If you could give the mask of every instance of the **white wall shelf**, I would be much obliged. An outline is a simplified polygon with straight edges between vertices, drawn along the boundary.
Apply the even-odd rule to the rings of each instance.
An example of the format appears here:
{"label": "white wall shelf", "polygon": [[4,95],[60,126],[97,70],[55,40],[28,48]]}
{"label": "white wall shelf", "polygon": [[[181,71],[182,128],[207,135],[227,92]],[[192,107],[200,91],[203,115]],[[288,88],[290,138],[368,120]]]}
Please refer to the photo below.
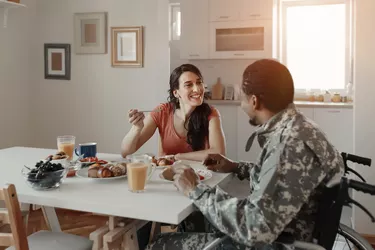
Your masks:
{"label": "white wall shelf", "polygon": [[22,7],[26,7],[26,5],[22,4],[20,4],[12,2],[5,0],[0,0],[0,11],[2,8],[3,12],[4,19],[3,24],[4,28],[8,27],[7,26],[7,22],[8,14],[9,9]]}

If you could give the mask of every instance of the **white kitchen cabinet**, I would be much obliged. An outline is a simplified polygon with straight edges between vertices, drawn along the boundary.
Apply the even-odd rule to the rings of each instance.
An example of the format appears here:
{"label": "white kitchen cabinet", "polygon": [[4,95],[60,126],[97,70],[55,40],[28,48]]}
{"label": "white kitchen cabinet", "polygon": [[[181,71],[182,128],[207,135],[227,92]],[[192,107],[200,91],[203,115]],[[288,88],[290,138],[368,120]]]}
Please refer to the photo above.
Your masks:
{"label": "white kitchen cabinet", "polygon": [[328,108],[314,108],[314,120],[317,124],[326,134],[328,138],[337,149],[344,152],[353,153],[353,109]]}
{"label": "white kitchen cabinet", "polygon": [[273,0],[218,0],[209,0],[209,20],[212,22],[231,21],[250,20],[259,19],[257,20],[264,19],[271,20],[273,16]]}
{"label": "white kitchen cabinet", "polygon": [[212,21],[238,21],[240,18],[240,11],[243,1],[244,0],[210,0],[209,3],[209,20]]}
{"label": "white kitchen cabinet", "polygon": [[214,105],[215,107],[219,112],[221,116],[222,126],[226,141],[226,153],[227,157],[233,160],[237,160],[237,106],[219,105]]}
{"label": "white kitchen cabinet", "polygon": [[297,107],[298,110],[302,113],[308,118],[312,120],[314,120],[314,110],[313,108]]}
{"label": "white kitchen cabinet", "polygon": [[209,26],[209,56],[213,59],[252,59],[271,58],[273,53],[272,49],[273,31],[272,20],[249,20],[247,21],[225,22],[211,22]]}
{"label": "white kitchen cabinet", "polygon": [[209,35],[208,37],[209,29],[208,27],[209,23],[208,15],[209,11],[208,5],[208,0],[182,0],[180,4],[181,14],[181,26],[180,49],[180,57],[183,59],[208,59],[209,55]]}
{"label": "white kitchen cabinet", "polygon": [[250,125],[248,116],[239,106],[237,109],[237,115],[238,119],[237,124],[237,160],[240,161],[247,161],[254,162],[256,161],[261,150],[258,143],[257,139],[255,139],[251,148],[249,152],[245,151],[246,144],[249,138],[258,128],[251,125]]}
{"label": "white kitchen cabinet", "polygon": [[273,0],[243,0],[243,8],[241,9],[240,16],[241,20],[257,19],[270,20],[273,18]]}

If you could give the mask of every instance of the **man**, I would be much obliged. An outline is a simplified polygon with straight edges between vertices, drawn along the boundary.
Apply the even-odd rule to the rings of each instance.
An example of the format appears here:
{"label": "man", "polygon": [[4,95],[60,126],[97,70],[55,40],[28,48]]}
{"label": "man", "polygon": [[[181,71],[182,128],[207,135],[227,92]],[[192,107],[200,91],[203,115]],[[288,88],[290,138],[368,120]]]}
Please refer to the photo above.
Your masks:
{"label": "man", "polygon": [[[243,74],[243,81],[241,85],[241,107],[249,116],[251,125],[260,126],[256,133],[250,137],[245,149],[249,150],[253,141],[256,137],[262,149],[256,163],[241,162],[237,163],[219,155],[209,155],[205,162],[209,169],[220,172],[234,172],[240,180],[245,179],[250,179],[250,193],[248,197],[241,200],[231,196],[218,187],[212,188],[200,182],[192,169],[188,167],[176,168],[175,183],[179,190],[191,199],[195,205],[215,227],[230,238],[221,244],[217,249],[273,249],[272,244],[282,232],[288,232],[293,234],[297,240],[311,241],[317,210],[317,201],[325,185],[336,177],[342,175],[344,171],[344,165],[340,154],[330,143],[320,129],[299,112],[293,104],[294,92],[294,86],[292,76],[285,66],[274,60],[263,59],[255,62],[247,67]],[[172,234],[167,236],[160,237],[150,249],[202,249],[217,236],[213,234]]]}

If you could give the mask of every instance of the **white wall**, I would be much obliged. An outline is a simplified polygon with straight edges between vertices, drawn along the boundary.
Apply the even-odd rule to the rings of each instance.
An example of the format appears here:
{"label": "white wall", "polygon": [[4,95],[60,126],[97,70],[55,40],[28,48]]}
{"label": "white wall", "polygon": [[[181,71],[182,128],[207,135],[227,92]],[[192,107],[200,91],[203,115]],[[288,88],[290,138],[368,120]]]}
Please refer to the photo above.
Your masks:
{"label": "white wall", "polygon": [[[373,61],[375,57],[375,35],[374,31],[375,17],[373,13],[375,9],[375,0],[356,0],[356,22],[355,27],[356,31],[355,48],[355,94],[354,121],[355,153],[364,156],[372,158],[375,162],[375,120],[371,111],[375,104],[375,70]],[[375,234],[375,224],[370,222],[370,218],[359,209],[355,207],[354,212],[354,217],[355,227],[359,232],[367,234]],[[355,193],[354,199],[361,203],[375,216],[375,197],[365,194],[359,193]],[[371,184],[375,184],[375,167],[368,168],[358,165],[357,169]]]}
{"label": "white wall", "polygon": [[3,10],[0,8],[0,148],[4,148],[19,145],[29,145],[32,133],[30,118],[34,112],[30,105],[30,97],[29,92],[33,83],[30,77],[29,65],[33,62],[33,57],[31,53],[29,43],[34,37],[35,0],[27,0],[28,8],[10,9],[8,17],[8,28],[3,28]]}
{"label": "white wall", "polygon": [[[33,141],[33,145],[37,147],[56,148],[56,136],[66,134],[72,134],[76,136],[78,142],[96,141],[100,152],[119,153],[121,140],[130,127],[127,121],[127,113],[130,108],[150,109],[162,102],[166,101],[168,88],[169,66],[168,27],[168,0],[78,0],[37,0],[37,33],[33,49],[36,60],[29,68],[35,73],[32,91],[33,101],[33,109],[38,111],[32,120],[35,131]],[[108,38],[108,54],[98,54],[76,55],[74,51],[73,20],[73,13],[80,12],[104,12],[108,12],[108,32],[111,26],[144,26],[144,68],[112,68],[110,54],[110,34]],[[71,81],[44,79],[43,48],[43,43],[70,43],[72,49]],[[144,152],[157,152],[157,141],[155,137],[140,150]]]}

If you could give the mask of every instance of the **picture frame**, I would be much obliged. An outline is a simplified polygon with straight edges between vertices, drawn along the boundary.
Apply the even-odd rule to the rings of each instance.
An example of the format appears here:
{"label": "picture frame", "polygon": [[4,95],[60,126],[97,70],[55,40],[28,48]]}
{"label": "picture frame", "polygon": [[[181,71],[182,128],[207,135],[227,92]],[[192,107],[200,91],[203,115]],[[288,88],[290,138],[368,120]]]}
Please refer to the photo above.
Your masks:
{"label": "picture frame", "polygon": [[143,26],[134,26],[132,27],[111,27],[111,61],[112,67],[143,67],[143,58],[144,54],[143,41]]}
{"label": "picture frame", "polygon": [[45,79],[47,79],[70,80],[71,76],[71,44],[65,44],[45,43],[44,46],[44,57]]}
{"label": "picture frame", "polygon": [[92,13],[74,13],[74,45],[76,54],[107,54],[107,12],[94,12]]}

